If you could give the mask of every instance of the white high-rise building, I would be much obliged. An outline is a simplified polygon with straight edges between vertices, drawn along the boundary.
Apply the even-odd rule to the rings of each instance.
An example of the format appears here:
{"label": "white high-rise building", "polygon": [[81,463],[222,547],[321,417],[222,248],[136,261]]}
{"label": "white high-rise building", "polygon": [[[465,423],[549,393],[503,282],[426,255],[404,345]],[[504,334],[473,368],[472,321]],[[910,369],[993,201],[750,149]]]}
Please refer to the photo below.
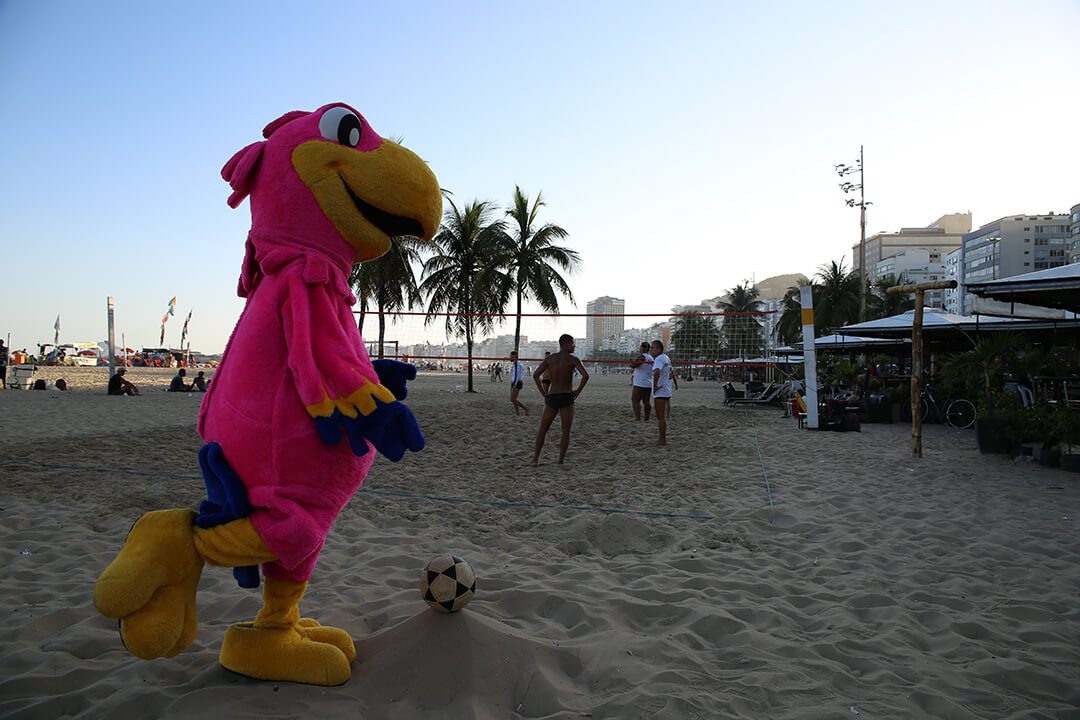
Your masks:
{"label": "white high-rise building", "polygon": [[[932,248],[909,248],[878,262],[875,276],[880,278],[890,275],[898,282],[902,280],[906,283],[915,284],[937,281],[945,277],[945,267],[941,252]],[[924,302],[927,307],[944,308],[944,291],[940,290],[925,291]]]}
{"label": "white high-rise building", "polygon": [[587,357],[593,355],[603,347],[605,341],[609,341],[613,347],[624,330],[625,300],[607,296],[603,296],[587,303],[586,312],[590,317],[586,317],[586,342],[583,354]]}

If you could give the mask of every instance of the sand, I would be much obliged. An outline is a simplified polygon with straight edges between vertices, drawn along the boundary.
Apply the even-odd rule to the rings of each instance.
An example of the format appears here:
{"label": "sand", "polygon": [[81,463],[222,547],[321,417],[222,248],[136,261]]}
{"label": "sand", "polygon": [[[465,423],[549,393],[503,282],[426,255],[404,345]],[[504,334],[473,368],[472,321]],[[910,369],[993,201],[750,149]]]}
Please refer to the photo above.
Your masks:
{"label": "sand", "polygon": [[[123,650],[114,622],[97,615],[90,601],[94,580],[120,548],[130,525],[145,510],[196,505],[202,496],[195,422],[201,395],[160,393],[172,371],[132,370],[142,397],[106,397],[102,370],[65,371],[72,393],[1,391],[0,592],[7,610],[0,624],[0,718],[245,718],[250,717],[511,718],[1080,718],[1080,483],[1073,474],[977,452],[972,432],[928,425],[923,459],[910,457],[908,426],[864,425],[861,433],[802,432],[776,408],[723,409],[719,383],[684,383],[674,397],[668,448],[655,448],[656,426],[632,421],[627,376],[594,377],[580,400],[567,465],[556,466],[558,426],[553,427],[538,470],[529,467],[541,403],[530,386],[523,394],[534,415],[514,417],[507,386],[477,376],[478,395],[454,392],[463,375],[421,375],[408,398],[428,438],[428,448],[394,465],[381,457],[336,524],[301,607],[304,614],[351,631],[360,652],[347,685],[329,688],[249,680],[220,668],[217,655],[228,624],[251,619],[261,606],[257,592],[237,588],[228,571],[208,567],[200,585],[198,639],[173,660],[139,661]],[[441,616],[419,597],[419,571],[432,556],[446,551],[470,560],[478,575],[478,595],[462,613]]]}

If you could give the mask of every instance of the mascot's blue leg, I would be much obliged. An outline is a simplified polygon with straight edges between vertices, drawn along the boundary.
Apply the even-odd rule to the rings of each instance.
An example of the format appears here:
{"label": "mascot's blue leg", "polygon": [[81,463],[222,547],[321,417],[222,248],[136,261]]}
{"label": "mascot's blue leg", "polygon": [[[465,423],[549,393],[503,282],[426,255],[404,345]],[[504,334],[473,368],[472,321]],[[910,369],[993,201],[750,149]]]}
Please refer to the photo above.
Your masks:
{"label": "mascot's blue leg", "polygon": [[[221,447],[217,442],[206,443],[200,450],[199,460],[207,490],[207,499],[201,503],[195,523],[198,527],[205,529],[247,517],[250,513],[250,505],[246,491],[239,478],[228,463]],[[252,565],[233,568],[233,574],[241,588],[258,588],[260,583],[258,566]]]}

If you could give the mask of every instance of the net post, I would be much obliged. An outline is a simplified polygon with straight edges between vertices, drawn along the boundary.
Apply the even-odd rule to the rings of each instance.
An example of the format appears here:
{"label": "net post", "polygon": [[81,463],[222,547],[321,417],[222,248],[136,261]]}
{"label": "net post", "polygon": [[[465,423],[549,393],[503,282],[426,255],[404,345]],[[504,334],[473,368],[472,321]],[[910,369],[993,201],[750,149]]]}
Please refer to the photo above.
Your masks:
{"label": "net post", "polygon": [[800,286],[800,299],[802,310],[802,322],[804,354],[804,374],[807,403],[807,426],[811,429],[819,429],[815,342],[815,331],[813,311],[812,286]]}

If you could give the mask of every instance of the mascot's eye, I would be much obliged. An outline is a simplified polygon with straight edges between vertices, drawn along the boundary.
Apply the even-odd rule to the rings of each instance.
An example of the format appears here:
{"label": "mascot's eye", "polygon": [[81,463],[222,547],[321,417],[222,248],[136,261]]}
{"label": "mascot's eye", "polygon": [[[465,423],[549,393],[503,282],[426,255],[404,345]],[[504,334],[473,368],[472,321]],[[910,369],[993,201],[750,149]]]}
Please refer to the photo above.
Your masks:
{"label": "mascot's eye", "polygon": [[362,123],[358,116],[345,107],[334,107],[326,111],[321,118],[319,124],[320,134],[326,139],[351,147],[356,147],[360,142],[362,131]]}

